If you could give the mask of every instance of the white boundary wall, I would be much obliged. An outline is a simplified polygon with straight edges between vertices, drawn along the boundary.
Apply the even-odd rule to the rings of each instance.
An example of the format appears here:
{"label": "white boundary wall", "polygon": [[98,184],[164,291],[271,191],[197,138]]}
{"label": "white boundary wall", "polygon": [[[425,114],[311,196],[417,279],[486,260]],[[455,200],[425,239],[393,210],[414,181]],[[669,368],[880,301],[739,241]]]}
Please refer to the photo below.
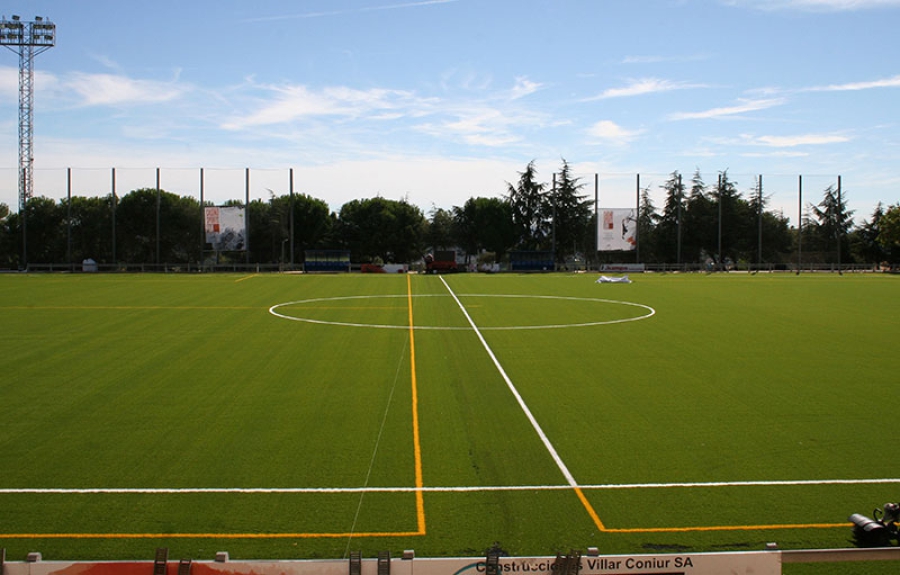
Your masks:
{"label": "white boundary wall", "polygon": [[[900,561],[900,547],[872,549],[841,549],[667,554],[595,555],[582,556],[579,575],[711,575],[725,573],[736,575],[781,575],[783,563],[851,562],[864,561]],[[346,559],[325,560],[239,561],[227,560],[227,553],[219,552],[217,561],[191,561],[189,575],[349,575],[351,562]],[[155,564],[150,561],[62,562],[41,560],[40,553],[30,553],[28,561],[4,561],[2,575],[59,575],[88,572],[92,575],[153,575]],[[391,575],[483,575],[485,571],[485,558],[413,558],[414,552],[405,552],[410,558],[391,558]],[[501,557],[499,561],[499,575],[521,574],[552,575],[555,571],[555,557]],[[362,559],[360,575],[376,575],[378,571],[377,558]],[[166,575],[184,575],[177,560],[168,560]]]}

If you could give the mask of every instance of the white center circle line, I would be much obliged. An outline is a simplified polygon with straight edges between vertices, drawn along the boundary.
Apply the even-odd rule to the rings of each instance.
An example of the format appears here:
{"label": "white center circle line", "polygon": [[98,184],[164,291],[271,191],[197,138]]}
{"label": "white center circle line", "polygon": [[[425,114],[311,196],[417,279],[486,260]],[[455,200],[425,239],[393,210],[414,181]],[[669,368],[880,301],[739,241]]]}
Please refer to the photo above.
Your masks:
{"label": "white center circle line", "polygon": [[[609,320],[552,324],[479,327],[481,331],[556,329],[618,324],[642,320],[654,316],[657,310],[649,306],[632,302],[595,298],[547,295],[499,294],[458,294],[459,298],[474,297],[518,298],[525,299],[545,299],[620,305],[635,307],[644,310],[643,314],[632,317]],[[355,295],[334,297],[316,298],[281,303],[269,307],[269,313],[279,318],[312,324],[385,329],[399,329],[408,330],[410,325],[381,324],[324,320],[288,315],[278,310],[290,306],[323,302],[389,298],[406,298],[406,295]],[[472,326],[441,326],[415,325],[414,329],[421,330],[472,331]],[[413,298],[426,297],[450,297],[443,294],[422,294],[412,296]]]}

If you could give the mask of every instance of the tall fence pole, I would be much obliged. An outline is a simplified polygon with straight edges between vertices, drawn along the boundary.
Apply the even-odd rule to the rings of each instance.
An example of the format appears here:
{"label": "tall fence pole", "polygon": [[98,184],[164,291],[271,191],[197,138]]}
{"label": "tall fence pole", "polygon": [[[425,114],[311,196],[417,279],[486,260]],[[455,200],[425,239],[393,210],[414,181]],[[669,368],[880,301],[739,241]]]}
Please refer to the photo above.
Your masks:
{"label": "tall fence pole", "polygon": [[72,259],[72,183],[71,168],[67,168],[67,263],[71,266],[73,262]]}
{"label": "tall fence pole", "polygon": [[844,218],[842,203],[842,183],[841,176],[838,174],[837,185],[837,195],[838,225],[836,230],[837,240],[837,265],[839,274],[841,274],[841,245],[843,233],[843,216]]}
{"label": "tall fence pole", "polygon": [[290,268],[293,270],[295,262],[295,237],[294,224],[295,226],[294,217],[294,172],[293,168],[289,168],[289,183],[290,205],[289,223],[290,229]]}
{"label": "tall fence pole", "polygon": [[594,254],[598,264],[598,271],[599,269],[599,195],[599,174],[595,172],[594,179],[594,197],[595,195],[594,203],[594,228],[595,250]]}
{"label": "tall fence pole", "polygon": [[248,265],[250,264],[250,212],[249,208],[250,200],[250,168],[245,168],[245,247],[245,260]]}
{"label": "tall fence pole", "polygon": [[553,198],[552,209],[551,243],[551,248],[553,263],[553,270],[556,271],[557,267],[556,235],[557,215],[557,175],[554,171],[552,179],[552,194]]}
{"label": "tall fence pole", "polygon": [[800,274],[802,267],[802,240],[803,226],[802,203],[802,175],[798,175],[798,180],[798,246],[798,263],[797,274]]}
{"label": "tall fence pole", "polygon": [[160,263],[161,257],[161,225],[160,221],[161,215],[161,200],[160,177],[160,168],[156,168],[156,173],[156,261],[157,267]]}
{"label": "tall fence pole", "polygon": [[718,239],[717,248],[718,252],[717,257],[717,267],[720,272],[724,269],[723,261],[722,246],[722,196],[723,176],[720,172],[718,176],[717,191],[718,215]]}
{"label": "tall fence pole", "polygon": [[679,172],[677,179],[677,201],[676,224],[677,241],[676,258],[679,268],[681,264],[682,234],[682,215],[683,189],[682,176]]}
{"label": "tall fence pole", "polygon": [[116,168],[111,168],[111,183],[112,207],[111,211],[112,227],[112,263],[117,264],[116,220],[117,202],[116,179]]}
{"label": "tall fence pole", "polygon": [[640,263],[640,251],[642,236],[640,232],[641,213],[640,192],[640,175],[639,172],[636,176],[636,206],[635,239],[636,247],[635,245],[636,263]]}
{"label": "tall fence pole", "polygon": [[200,167],[199,172],[200,222],[201,220],[200,232],[200,248],[201,270],[204,257],[203,251],[204,251],[206,236],[205,203],[205,175],[204,168]]}
{"label": "tall fence pole", "polygon": [[763,258],[762,253],[763,223],[763,175],[759,173],[758,180],[758,269],[762,269],[762,262]]}

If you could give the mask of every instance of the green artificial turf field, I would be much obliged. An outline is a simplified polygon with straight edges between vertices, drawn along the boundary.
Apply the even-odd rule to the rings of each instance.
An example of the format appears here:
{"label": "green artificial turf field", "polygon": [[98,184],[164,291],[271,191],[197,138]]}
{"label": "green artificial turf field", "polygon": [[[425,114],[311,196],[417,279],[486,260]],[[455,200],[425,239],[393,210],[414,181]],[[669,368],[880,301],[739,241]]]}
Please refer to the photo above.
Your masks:
{"label": "green artificial turf field", "polygon": [[897,401],[895,349],[900,333],[900,278],[868,274],[636,275],[632,284],[597,284],[593,274],[407,276],[403,275],[33,275],[0,275],[3,422],[0,434],[0,544],[11,558],[36,550],[53,559],[147,558],[154,547],[167,546],[175,555],[203,558],[223,549],[240,558],[345,557],[350,550],[415,549],[419,556],[478,555],[495,542],[513,555],[543,555],[596,545],[604,553],[761,549],[772,540],[783,549],[851,546],[848,515],[898,500],[897,446],[893,422]]}

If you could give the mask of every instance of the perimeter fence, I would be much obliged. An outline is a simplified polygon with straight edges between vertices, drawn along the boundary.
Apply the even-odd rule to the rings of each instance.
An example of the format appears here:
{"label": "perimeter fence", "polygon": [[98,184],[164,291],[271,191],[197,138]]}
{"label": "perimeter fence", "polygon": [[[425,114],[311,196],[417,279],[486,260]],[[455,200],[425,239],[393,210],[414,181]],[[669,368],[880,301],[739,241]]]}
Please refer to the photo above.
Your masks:
{"label": "perimeter fence", "polygon": [[[0,268],[25,263],[29,269],[71,270],[106,271],[282,270],[302,268],[304,249],[344,247],[337,245],[310,245],[294,216],[294,205],[264,212],[248,211],[246,219],[248,248],[238,253],[217,253],[207,241],[203,210],[207,206],[251,207],[297,196],[293,169],[205,168],[63,168],[34,170],[35,198],[54,200],[61,223],[51,230],[41,229],[41,212],[27,209],[19,228],[0,248],[9,253]],[[583,268],[599,268],[604,262],[643,262],[647,269],[697,271],[713,269],[782,270],[835,270],[874,269],[881,261],[852,261],[841,244],[845,238],[836,238],[833,247],[804,246],[803,226],[810,222],[812,206],[818,206],[827,190],[847,196],[839,175],[724,174],[731,194],[746,205],[759,209],[755,217],[730,212],[721,188],[722,172],[712,181],[676,173],[607,174],[577,174],[578,192],[594,204],[594,208],[634,208],[637,220],[654,225],[655,238],[640,224],[635,253],[601,253],[589,239],[569,249]],[[17,206],[16,169],[0,169],[0,202]],[[719,213],[710,213],[700,234],[696,214],[681,211],[697,196],[705,196]],[[124,214],[122,201],[137,191],[145,191],[143,214]],[[173,208],[161,201],[162,194],[170,194],[183,201]],[[728,257],[729,250],[741,242],[741,256]],[[781,228],[769,226],[773,217]]]}

